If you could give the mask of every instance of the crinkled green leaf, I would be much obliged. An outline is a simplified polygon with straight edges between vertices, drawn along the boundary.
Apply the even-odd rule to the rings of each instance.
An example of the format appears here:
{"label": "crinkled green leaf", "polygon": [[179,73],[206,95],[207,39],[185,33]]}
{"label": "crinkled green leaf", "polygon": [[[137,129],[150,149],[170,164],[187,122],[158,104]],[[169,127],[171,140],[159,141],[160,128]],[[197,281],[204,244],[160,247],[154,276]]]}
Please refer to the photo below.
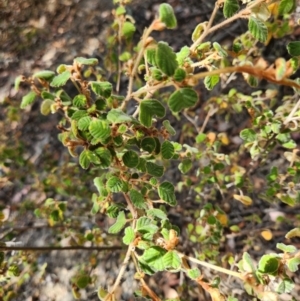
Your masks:
{"label": "crinkled green leaf", "polygon": [[123,123],[130,122],[132,121],[132,117],[125,113],[120,109],[111,109],[107,115],[107,120],[112,123]]}
{"label": "crinkled green leaf", "polygon": [[139,157],[137,153],[133,151],[128,151],[126,152],[125,152],[122,158],[124,165],[130,168],[133,168],[137,166],[139,162]]}
{"label": "crinkled green leaf", "polygon": [[300,41],[292,41],[294,42],[289,42],[287,46],[288,53],[292,56],[300,56]]}
{"label": "crinkled green leaf", "polygon": [[244,140],[246,141],[244,142],[254,142],[257,138],[256,132],[252,129],[244,129],[240,132],[240,137]]}
{"label": "crinkled green leaf", "polygon": [[141,209],[145,209],[146,207],[146,202],[143,195],[138,191],[134,189],[132,189],[129,191],[129,195],[133,205],[137,208]]}
{"label": "crinkled green leaf", "polygon": [[21,106],[20,104],[21,109],[23,109],[27,106],[33,103],[37,95],[36,94],[34,91],[30,91],[30,92],[26,94],[26,95],[22,97]]}
{"label": "crinkled green leaf", "polygon": [[227,54],[226,50],[222,48],[222,47],[218,42],[214,42],[213,44],[213,48],[218,52],[219,56],[223,58],[227,57],[228,54]]}
{"label": "crinkled green leaf", "polygon": [[81,118],[78,121],[78,129],[81,130],[88,130],[90,124],[92,120],[93,119],[89,116],[85,116]]}
{"label": "crinkled green leaf", "polygon": [[168,218],[167,217],[167,216],[165,212],[159,209],[155,208],[147,210],[147,216],[152,217],[156,217],[163,220]]}
{"label": "crinkled green leaf", "polygon": [[142,258],[149,266],[157,271],[161,271],[165,270],[165,267],[163,257],[167,251],[160,247],[156,246],[152,247],[148,248],[150,249],[145,250],[144,255],[143,253]]}
{"label": "crinkled green leaf", "polygon": [[112,84],[109,82],[100,82],[92,81],[91,83],[90,81],[91,88],[93,92],[97,95],[99,95],[105,98],[107,98],[111,96],[112,90]]}
{"label": "crinkled green leaf", "polygon": [[298,228],[295,228],[289,231],[285,236],[285,238],[290,239],[296,237],[300,237],[300,227],[296,227]]}
{"label": "crinkled green leaf", "polygon": [[129,245],[132,241],[133,243],[133,241],[135,237],[134,229],[130,226],[126,227],[124,231],[123,242],[124,244]]}
{"label": "crinkled green leaf", "polygon": [[132,23],[128,21],[125,21],[122,27],[122,36],[126,38],[127,39],[131,38],[134,33],[136,29],[135,25]]}
{"label": "crinkled green leaf", "polygon": [[83,150],[85,151],[82,151],[79,157],[79,163],[80,165],[83,169],[87,169],[90,165],[91,161],[91,151],[87,150]]}
{"label": "crinkled green leaf", "polygon": [[260,272],[270,274],[272,275],[277,273],[280,264],[279,260],[276,255],[272,254],[268,254],[262,256],[258,264],[258,268]]}
{"label": "crinkled green leaf", "polygon": [[178,166],[178,168],[181,172],[182,173],[184,174],[188,172],[192,167],[192,160],[190,159],[184,159]]}
{"label": "crinkled green leaf", "polygon": [[177,68],[175,72],[173,77],[175,81],[181,82],[182,81],[186,78],[186,74],[185,70],[181,68]]}
{"label": "crinkled green leaf", "polygon": [[155,115],[161,118],[165,116],[165,109],[163,105],[157,100],[153,99],[149,99],[147,100],[143,100],[140,104],[140,108],[139,119],[142,124],[147,127],[151,127],[152,125],[152,119]]}
{"label": "crinkled green leaf", "polygon": [[86,274],[82,274],[84,275],[77,276],[75,282],[76,286],[81,289],[82,289],[86,288],[91,281],[91,277]]}
{"label": "crinkled green leaf", "polygon": [[163,158],[166,159],[171,159],[173,156],[175,152],[175,150],[173,144],[169,141],[165,140],[167,141],[164,141],[161,147],[161,153]]}
{"label": "crinkled green leaf", "polygon": [[176,59],[176,55],[172,49],[167,43],[163,42],[159,42],[156,49],[156,63],[158,67],[159,68],[160,68],[162,72],[168,76],[172,76],[175,72],[178,66],[178,63]]}
{"label": "crinkled green leaf", "polygon": [[229,18],[233,16],[239,9],[239,5],[238,0],[225,0],[223,8],[223,13],[225,18]]}
{"label": "crinkled green leaf", "polygon": [[65,85],[65,83],[69,80],[71,76],[71,72],[69,71],[66,71],[62,72],[62,73],[58,75],[53,78],[50,84],[53,87],[59,87]]}
{"label": "crinkled green leaf", "polygon": [[156,49],[154,48],[150,48],[146,50],[146,56],[147,62],[153,66],[154,66],[158,65],[156,63]]}
{"label": "crinkled green leaf", "polygon": [[248,27],[250,32],[253,36],[255,38],[261,42],[263,43],[266,42],[268,35],[268,31],[267,27],[264,22],[259,19],[252,17],[249,18]]}
{"label": "crinkled green leaf", "polygon": [[154,138],[152,137],[145,137],[141,142],[141,147],[143,150],[148,152],[151,153],[156,149],[156,142]]}
{"label": "crinkled green leaf", "polygon": [[90,58],[78,57],[74,59],[74,61],[81,65],[97,65],[98,63],[98,59],[96,58]]}
{"label": "crinkled green leaf", "polygon": [[292,12],[296,7],[296,0],[281,0],[278,9],[278,14],[281,15],[288,14]]}
{"label": "crinkled green leaf", "polygon": [[199,269],[197,268],[192,268],[194,269],[189,269],[187,272],[187,274],[190,278],[194,280],[200,277],[201,275],[201,273]]}
{"label": "crinkled green leaf", "polygon": [[120,178],[115,176],[111,176],[108,180],[106,184],[107,189],[112,192],[118,192],[122,191],[123,186],[123,182]]}
{"label": "crinkled green leaf", "polygon": [[164,3],[159,6],[159,18],[161,22],[165,23],[166,27],[169,29],[173,29],[177,27],[177,22],[176,17],[174,13],[173,9],[171,5],[167,3]]}
{"label": "crinkled green leaf", "polygon": [[48,80],[53,78],[55,74],[55,72],[47,70],[41,70],[43,71],[39,71],[33,74],[33,78],[38,78]]}
{"label": "crinkled green leaf", "polygon": [[109,125],[106,121],[97,119],[95,119],[90,122],[89,129],[90,134],[96,139],[98,139],[101,141],[105,141],[111,134],[111,129]]}
{"label": "crinkled green leaf", "polygon": [[294,272],[298,271],[298,267],[300,263],[300,258],[294,257],[296,258],[289,259],[287,262],[288,269],[292,272]]}
{"label": "crinkled green leaf", "polygon": [[112,161],[112,156],[110,152],[107,148],[101,147],[100,147],[93,151],[99,157],[100,161],[98,164],[99,168],[105,169],[109,167]]}
{"label": "crinkled green leaf", "polygon": [[195,28],[192,34],[192,41],[195,42],[199,39],[201,35],[204,31],[207,25],[207,22],[203,22],[199,24],[195,27]]}
{"label": "crinkled green leaf", "polygon": [[177,252],[173,250],[169,251],[163,256],[164,267],[171,269],[176,269],[180,268],[181,264],[181,260]]}
{"label": "crinkled green leaf", "polygon": [[161,183],[158,189],[158,193],[160,198],[167,203],[172,206],[176,205],[176,199],[174,190],[174,186],[170,182],[164,181],[166,182]]}
{"label": "crinkled green leaf", "polygon": [[163,125],[167,131],[171,136],[175,135],[176,133],[175,129],[172,127],[169,120],[164,120],[163,123]]}
{"label": "crinkled green leaf", "polygon": [[53,100],[49,99],[45,99],[42,103],[40,109],[42,115],[47,115],[51,113],[51,106],[56,103]]}
{"label": "crinkled green leaf", "polygon": [[220,76],[218,75],[212,75],[210,76],[206,76],[204,80],[204,83],[207,90],[212,90],[215,86],[216,85],[219,83]]}
{"label": "crinkled green leaf", "polygon": [[157,164],[151,162],[147,162],[146,165],[146,167],[147,173],[151,175],[151,176],[160,177],[164,174],[164,167]]}
{"label": "crinkled green leaf", "polygon": [[278,286],[276,290],[277,293],[281,294],[286,293],[286,294],[290,293],[294,289],[295,285],[293,281],[289,278],[284,278]]}
{"label": "crinkled green leaf", "polygon": [[173,112],[179,112],[184,109],[187,108],[194,106],[197,103],[198,99],[198,95],[194,89],[188,88],[182,88],[172,93],[170,97],[169,96],[168,104],[170,108]]}
{"label": "crinkled green leaf", "polygon": [[291,245],[286,245],[282,243],[277,243],[276,248],[277,248],[283,251],[284,252],[288,253],[292,253],[297,251],[297,248],[295,246]]}
{"label": "crinkled green leaf", "polygon": [[243,257],[242,264],[243,270],[250,273],[255,272],[256,269],[253,263],[250,255],[248,254],[250,253],[245,252],[243,253]]}
{"label": "crinkled green leaf", "polygon": [[115,223],[108,229],[108,233],[112,234],[116,234],[120,232],[125,225],[127,221],[126,220],[125,214],[124,211],[120,211],[117,217],[117,219]]}
{"label": "crinkled green leaf", "polygon": [[79,108],[84,107],[86,105],[87,101],[86,96],[82,94],[79,94],[75,96],[73,100],[74,107],[75,106]]}
{"label": "crinkled green leaf", "polygon": [[178,62],[178,63],[181,67],[184,63],[187,57],[188,59],[190,52],[190,50],[188,46],[184,46],[184,48],[183,46],[177,54],[176,52],[176,58]]}

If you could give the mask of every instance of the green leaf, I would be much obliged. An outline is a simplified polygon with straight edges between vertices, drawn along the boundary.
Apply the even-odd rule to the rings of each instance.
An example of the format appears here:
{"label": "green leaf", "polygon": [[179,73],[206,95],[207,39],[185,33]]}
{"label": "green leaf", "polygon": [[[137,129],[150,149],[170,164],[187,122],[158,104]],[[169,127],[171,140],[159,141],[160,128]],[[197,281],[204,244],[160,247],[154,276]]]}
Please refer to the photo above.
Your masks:
{"label": "green leaf", "polygon": [[88,114],[86,110],[79,110],[77,111],[76,111],[72,114],[71,119],[74,120],[78,121],[82,118],[86,116],[88,116]]}
{"label": "green leaf", "polygon": [[163,157],[165,159],[171,159],[173,156],[175,151],[174,147],[172,143],[168,141],[164,141],[161,147],[162,158]]}
{"label": "green leaf", "polygon": [[21,106],[20,104],[21,109],[23,109],[27,106],[33,103],[37,95],[36,94],[34,91],[30,91],[30,92],[26,94],[26,95],[22,97]]}
{"label": "green leaf", "polygon": [[147,216],[152,217],[156,217],[162,220],[167,219],[167,216],[165,212],[159,209],[155,208],[147,210]]}
{"label": "green leaf", "polygon": [[86,105],[87,101],[86,96],[82,94],[79,94],[75,96],[73,100],[74,107],[75,106],[79,108],[84,107]]}
{"label": "green leaf", "polygon": [[96,58],[90,58],[78,57],[74,59],[75,62],[81,65],[97,65],[98,63],[98,59]]}
{"label": "green leaf", "polygon": [[225,0],[224,6],[223,9],[223,13],[225,18],[229,18],[233,16],[239,9],[239,4],[237,0]]}
{"label": "green leaf", "polygon": [[140,104],[140,108],[139,119],[142,124],[147,127],[151,127],[152,125],[152,120],[153,116],[157,116],[161,118],[165,117],[165,109],[163,105],[157,100],[153,99],[148,99],[150,100],[143,100]]}
{"label": "green leaf", "polygon": [[107,120],[112,123],[123,123],[130,122],[132,121],[132,117],[123,112],[121,109],[111,109],[107,115]]}
{"label": "green leaf", "polygon": [[144,216],[142,217],[141,217],[137,220],[136,229],[139,232],[143,234],[147,234],[147,233],[151,235],[155,234],[158,230],[159,229],[158,227],[153,220]]}
{"label": "green leaf", "polygon": [[130,168],[132,168],[137,167],[137,166],[139,163],[139,157],[137,153],[133,151],[129,151],[125,152],[122,158],[124,165]]}
{"label": "green leaf", "polygon": [[108,229],[108,233],[112,234],[116,234],[120,232],[125,225],[127,221],[126,220],[125,214],[124,211],[120,211],[117,217],[117,219],[115,223]]}
{"label": "green leaf", "polygon": [[288,269],[292,272],[294,272],[298,271],[298,266],[300,263],[300,258],[294,257],[296,258],[289,259],[287,262]]}
{"label": "green leaf", "polygon": [[93,151],[99,157],[100,161],[101,162],[97,165],[101,168],[104,169],[109,168],[112,160],[112,156],[110,152],[107,148],[101,147],[100,147]]}
{"label": "green leaf", "polygon": [[21,76],[17,76],[15,79],[14,84],[14,88],[17,92],[19,89],[20,84],[23,80],[24,76],[20,75]]}
{"label": "green leaf", "polygon": [[47,115],[51,113],[51,106],[56,103],[53,100],[49,99],[45,99],[42,103],[40,109],[42,115]]}
{"label": "green leaf", "polygon": [[218,75],[212,75],[210,76],[206,76],[204,80],[204,83],[207,90],[212,90],[215,86],[216,85],[219,83],[220,76]]}
{"label": "green leaf", "polygon": [[89,276],[85,274],[83,275],[81,275],[76,277],[76,281],[75,282],[77,287],[81,289],[82,289],[86,288],[91,281],[91,280],[90,276]]}
{"label": "green leaf", "polygon": [[199,39],[201,35],[204,31],[207,25],[207,22],[203,22],[199,24],[195,27],[195,28],[192,34],[192,41],[195,42]]}
{"label": "green leaf", "polygon": [[184,48],[183,46],[177,54],[176,52],[176,58],[180,66],[182,66],[184,63],[187,57],[188,59],[190,52],[190,50],[188,46],[184,46]]}
{"label": "green leaf", "polygon": [[146,207],[146,202],[143,195],[138,191],[134,189],[132,189],[129,191],[129,195],[132,202],[135,207],[141,209],[145,209]]}
{"label": "green leaf", "polygon": [[72,100],[70,96],[63,90],[62,89],[56,92],[56,96],[60,98],[63,105],[68,106],[70,105]]}
{"label": "green leaf", "polygon": [[128,39],[131,38],[134,33],[136,29],[134,24],[128,21],[124,22],[124,23],[122,27],[122,36],[126,38],[124,39]]}
{"label": "green leaf", "polygon": [[245,129],[241,131],[240,134],[241,139],[245,140],[247,142],[253,142],[257,139],[256,132],[252,129]]}
{"label": "green leaf", "polygon": [[85,116],[81,118],[78,121],[78,129],[83,131],[84,130],[88,130],[90,124],[92,120],[92,118],[88,116]]}
{"label": "green leaf", "polygon": [[296,227],[298,228],[295,228],[289,231],[285,236],[285,238],[290,239],[296,237],[300,237],[300,227]]}
{"label": "green leaf", "polygon": [[289,278],[284,278],[283,280],[278,286],[276,290],[277,293],[281,294],[285,293],[289,293],[293,290],[295,285],[291,279]]}
{"label": "green leaf", "polygon": [[108,180],[106,184],[107,189],[112,192],[118,192],[122,191],[123,186],[123,182],[122,181],[119,177],[113,176],[111,176]]}
{"label": "green leaf", "polygon": [[89,129],[90,134],[96,139],[97,139],[101,141],[105,141],[111,134],[111,129],[109,125],[106,121],[97,119],[95,119],[90,122]]}
{"label": "green leaf", "polygon": [[64,71],[64,72],[58,75],[53,78],[50,84],[53,87],[59,87],[65,85],[65,83],[69,80],[71,76],[71,72],[69,71]]}
{"label": "green leaf", "polygon": [[188,88],[183,88],[173,92],[168,101],[168,104],[170,108],[173,112],[179,112],[184,109],[187,108],[194,106],[197,103],[198,99],[198,95],[194,89]]}
{"label": "green leaf", "polygon": [[159,42],[156,49],[156,61],[157,65],[162,71],[162,72],[168,76],[172,76],[175,72],[178,66],[178,63],[176,59],[176,55],[168,44],[164,42]]}
{"label": "green leaf", "polygon": [[150,153],[152,153],[156,148],[156,142],[154,138],[152,137],[145,137],[141,142],[141,148],[146,151]]}
{"label": "green leaf", "polygon": [[111,96],[112,90],[112,84],[109,82],[100,82],[92,81],[91,83],[90,81],[92,91],[97,95],[99,95],[105,98],[107,98]]}
{"label": "green leaf", "polygon": [[160,177],[163,175],[164,171],[164,170],[163,166],[161,166],[151,162],[147,162],[146,165],[146,167],[147,173],[151,175],[151,176]]}
{"label": "green leaf", "polygon": [[292,41],[294,42],[290,42],[287,46],[288,53],[292,56],[300,56],[300,41]]}
{"label": "green leaf", "polygon": [[133,243],[133,241],[135,237],[134,229],[130,226],[126,227],[124,231],[123,242],[124,244],[129,245],[132,241]]}
{"label": "green leaf", "polygon": [[79,157],[79,162],[81,166],[83,169],[87,169],[89,167],[90,163],[98,164],[100,163],[100,159],[97,157],[95,153],[89,150],[85,150],[83,151],[82,151]]}
{"label": "green leaf", "polygon": [[267,27],[264,22],[259,19],[252,17],[251,16],[248,23],[248,27],[250,32],[253,36],[255,38],[261,42],[263,43],[266,42],[268,35],[268,31]]}
{"label": "green leaf", "polygon": [[159,6],[159,18],[161,22],[165,23],[166,27],[169,29],[173,29],[177,27],[177,22],[176,17],[174,13],[173,9],[171,5],[166,3],[164,3]]}
{"label": "green leaf", "polygon": [[176,205],[176,199],[174,190],[174,186],[170,182],[164,181],[166,182],[161,183],[158,189],[158,193],[160,198],[167,203],[172,206]]}
{"label": "green leaf", "polygon": [[278,255],[267,254],[269,255],[263,255],[260,260],[258,264],[258,268],[260,272],[269,274],[274,275],[277,273],[279,266],[280,263],[278,258],[276,256]]}
{"label": "green leaf", "polygon": [[33,74],[33,78],[38,78],[47,80],[52,79],[53,76],[54,78],[55,72],[47,70],[42,70],[44,71],[40,71]]}
{"label": "green leaf", "polygon": [[296,5],[296,1],[294,0],[281,0],[278,9],[278,14],[281,15],[288,14],[295,10]]}
{"label": "green leaf", "polygon": [[222,47],[218,42],[214,42],[213,44],[213,48],[217,51],[220,57],[225,58],[226,58],[228,54],[227,54],[226,50],[222,48]]}
{"label": "green leaf", "polygon": [[291,245],[286,245],[282,243],[277,243],[276,248],[277,248],[281,250],[286,253],[292,253],[297,251],[297,248],[295,246]]}
{"label": "green leaf", "polygon": [[164,127],[171,136],[175,135],[176,133],[175,129],[172,127],[169,120],[165,120],[164,119],[163,124]]}
{"label": "green leaf", "polygon": [[186,71],[184,70],[185,69],[180,68],[176,69],[176,70],[173,77],[175,81],[181,82],[182,81],[186,78]]}
{"label": "green leaf", "polygon": [[244,252],[243,255],[243,261],[242,259],[243,263],[242,264],[244,272],[245,271],[251,273],[255,272],[255,270],[256,270],[251,258],[249,254],[250,253]]}
{"label": "green leaf", "polygon": [[147,62],[153,66],[154,66],[158,65],[156,63],[156,49],[154,48],[150,48],[146,50],[146,56]]}
{"label": "green leaf", "polygon": [[282,146],[288,149],[293,149],[297,147],[297,143],[296,145],[295,141],[291,140],[287,142],[282,144]]}
{"label": "green leaf", "polygon": [[167,268],[175,269],[179,269],[181,265],[181,260],[177,252],[173,250],[172,251],[168,251],[163,257],[164,266]]}
{"label": "green leaf", "polygon": [[167,251],[160,247],[156,246],[152,247],[148,248],[150,249],[145,250],[144,254],[142,255],[142,259],[152,268],[153,268],[157,271],[163,271],[165,268],[163,257]]}
{"label": "green leaf", "polygon": [[191,159],[184,159],[178,166],[178,168],[181,172],[182,173],[184,174],[188,172],[192,167],[192,163]]}
{"label": "green leaf", "polygon": [[270,18],[271,14],[270,10],[269,9],[267,4],[265,3],[261,3],[260,5],[256,6],[251,9],[252,15],[256,18],[261,20],[262,21],[266,21]]}
{"label": "green leaf", "polygon": [[192,268],[194,269],[189,269],[187,272],[187,274],[190,278],[194,280],[200,277],[201,275],[201,273],[199,269],[197,268]]}

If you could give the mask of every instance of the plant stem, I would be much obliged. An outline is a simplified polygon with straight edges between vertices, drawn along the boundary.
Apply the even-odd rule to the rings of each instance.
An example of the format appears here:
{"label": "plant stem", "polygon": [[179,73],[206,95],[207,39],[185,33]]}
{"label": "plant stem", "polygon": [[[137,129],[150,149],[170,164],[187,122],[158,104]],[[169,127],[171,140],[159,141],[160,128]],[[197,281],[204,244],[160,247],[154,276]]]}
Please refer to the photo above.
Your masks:
{"label": "plant stem", "polygon": [[212,264],[202,261],[196,259],[192,257],[187,256],[181,253],[179,253],[179,255],[180,257],[188,260],[195,263],[213,270],[230,275],[239,279],[244,280],[244,276],[241,273],[229,270]]}

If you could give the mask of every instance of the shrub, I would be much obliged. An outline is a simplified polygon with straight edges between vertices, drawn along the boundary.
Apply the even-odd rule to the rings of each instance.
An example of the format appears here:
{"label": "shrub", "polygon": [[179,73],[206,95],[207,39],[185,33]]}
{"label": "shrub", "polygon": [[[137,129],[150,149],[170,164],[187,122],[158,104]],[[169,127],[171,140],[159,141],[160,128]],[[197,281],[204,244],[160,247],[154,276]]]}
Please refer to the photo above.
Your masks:
{"label": "shrub", "polygon": [[[127,4],[131,1],[115,1],[114,20],[108,41],[105,65],[106,74],[99,72],[97,58],[76,57],[72,65],[61,64],[55,71],[42,70],[29,77],[21,76],[16,79],[16,90],[22,82],[31,86],[31,90],[22,99],[21,108],[25,108],[38,99],[42,99],[41,110],[42,115],[62,113],[63,117],[59,123],[59,139],[83,169],[96,175],[93,181],[98,192],[91,193],[92,214],[103,213],[116,220],[108,229],[108,234],[121,234],[123,244],[128,246],[118,276],[112,288],[98,288],[99,300],[115,300],[115,294],[130,260],[134,262],[136,270],[135,278],[141,283],[136,295],[155,300],[161,300],[147,284],[145,275],[152,275],[161,271],[182,272],[206,291],[213,300],[238,300],[233,294],[225,297],[219,276],[208,280],[201,269],[206,268],[235,277],[242,281],[247,292],[260,300],[277,300],[280,293],[291,293],[294,286],[291,273],[298,271],[299,255],[296,246],[277,243],[278,253],[265,253],[256,263],[246,251],[236,264],[233,253],[222,256],[221,247],[226,239],[225,232],[239,233],[241,229],[230,220],[231,207],[239,205],[250,206],[259,202],[281,202],[293,207],[299,203],[298,181],[300,172],[296,135],[298,131],[299,109],[298,92],[300,81],[290,78],[299,68],[300,42],[294,41],[287,44],[289,59],[279,57],[270,64],[263,58],[264,47],[272,39],[281,38],[292,33],[296,24],[291,17],[296,5],[294,0],[269,1],[263,0],[244,1],[226,0],[216,2],[210,20],[197,25],[193,32],[191,45],[183,45],[177,53],[164,41],[157,41],[151,36],[153,32],[176,28],[177,20],[170,4],[160,4],[157,16],[144,32],[137,46],[132,47],[136,28],[133,19],[127,15]],[[192,213],[185,209],[184,213],[192,216],[186,227],[172,224],[169,219],[170,206],[176,206],[178,193],[185,189],[199,208]],[[227,46],[208,40],[209,35],[238,19],[246,19],[249,31],[237,37]],[[242,141],[230,149],[230,138],[226,130],[217,133],[207,130],[207,124],[216,116],[222,120],[247,119],[237,127]],[[52,225],[64,219],[65,204],[49,197],[42,208],[35,211],[37,216],[46,216]],[[202,80],[207,90],[216,89],[218,85],[227,88],[227,93],[200,100],[198,82]],[[79,289],[85,288],[92,280],[87,272],[81,271],[74,279],[74,296],[79,297]],[[191,257],[183,247],[180,230],[187,232],[187,240],[200,243],[200,250]],[[248,94],[236,88],[230,88],[230,81],[243,78],[252,91]],[[250,174],[261,172],[263,168],[267,171],[263,179],[263,188],[258,190]],[[97,229],[84,235],[81,242],[92,241],[94,245],[103,245],[97,239]],[[182,175],[180,182],[174,182],[167,172],[175,164]],[[274,167],[270,162],[278,151],[284,154],[284,164]],[[290,94],[279,97],[276,86],[288,86]],[[202,120],[197,120],[194,113],[198,106],[207,116]],[[300,235],[297,227],[286,233],[287,240]],[[219,10],[223,10],[224,20],[214,25],[215,17]],[[271,239],[273,233],[268,229],[260,232],[265,239]],[[124,81],[124,74],[128,79],[127,93],[120,88]],[[182,132],[178,134],[174,119],[183,124]],[[272,83],[268,88],[258,89],[261,81]],[[69,92],[69,82],[76,87],[75,95]],[[1,253],[1,264],[5,266],[4,253]],[[189,124],[182,122],[182,117],[189,119]],[[252,163],[243,164],[245,158]]]}

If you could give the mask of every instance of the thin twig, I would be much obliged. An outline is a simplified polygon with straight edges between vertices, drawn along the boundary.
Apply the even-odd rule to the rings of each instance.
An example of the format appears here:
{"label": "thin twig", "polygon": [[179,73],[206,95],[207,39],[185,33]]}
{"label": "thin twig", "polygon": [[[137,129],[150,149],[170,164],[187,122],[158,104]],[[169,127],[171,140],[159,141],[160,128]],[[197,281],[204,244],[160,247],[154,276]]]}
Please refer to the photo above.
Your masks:
{"label": "thin twig", "polygon": [[56,251],[76,250],[92,251],[95,250],[101,251],[110,250],[119,250],[124,248],[121,246],[101,246],[103,247],[97,246],[86,247],[82,246],[72,246],[62,247],[50,246],[44,247],[24,246],[9,246],[11,247],[5,246],[0,246],[0,251],[34,251],[32,252],[41,251],[51,251],[58,250]]}

